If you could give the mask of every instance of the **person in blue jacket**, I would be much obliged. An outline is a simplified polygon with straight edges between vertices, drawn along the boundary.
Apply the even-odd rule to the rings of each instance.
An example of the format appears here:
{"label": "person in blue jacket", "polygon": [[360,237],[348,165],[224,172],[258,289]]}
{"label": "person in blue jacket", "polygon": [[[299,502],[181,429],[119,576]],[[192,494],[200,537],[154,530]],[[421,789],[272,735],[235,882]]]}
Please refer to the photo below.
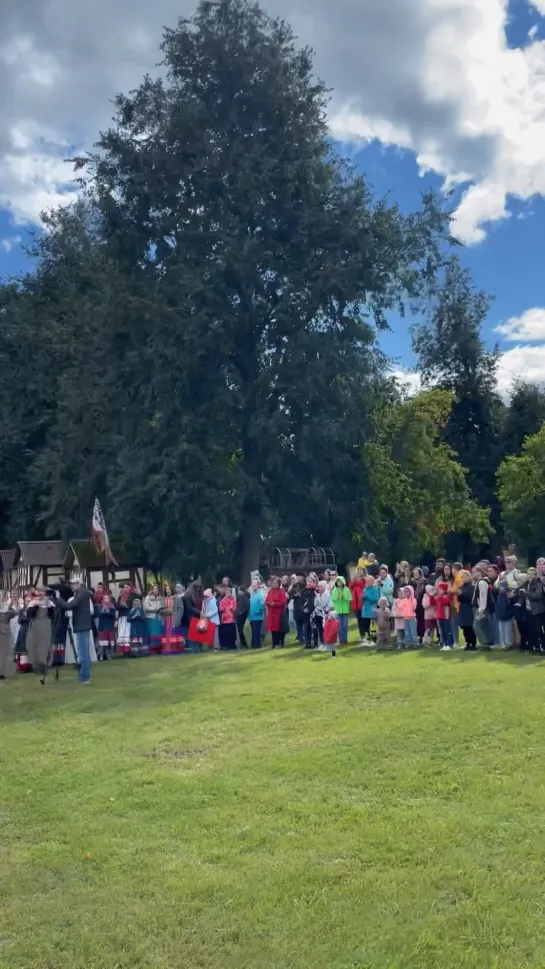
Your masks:
{"label": "person in blue jacket", "polygon": [[251,629],[251,648],[256,649],[261,648],[262,642],[262,632],[263,622],[265,615],[265,596],[261,587],[252,585],[250,592],[248,619]]}
{"label": "person in blue jacket", "polygon": [[383,594],[377,581],[373,576],[368,575],[365,581],[365,585],[362,596],[362,606],[363,634],[362,644],[366,644],[370,643],[370,629],[371,621],[375,614],[379,599]]}

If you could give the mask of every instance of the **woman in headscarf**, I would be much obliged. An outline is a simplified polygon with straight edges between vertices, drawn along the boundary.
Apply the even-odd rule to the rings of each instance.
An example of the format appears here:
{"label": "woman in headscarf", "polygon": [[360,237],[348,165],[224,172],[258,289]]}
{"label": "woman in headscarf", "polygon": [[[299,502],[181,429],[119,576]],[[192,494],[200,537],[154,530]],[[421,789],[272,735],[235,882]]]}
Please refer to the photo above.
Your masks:
{"label": "woman in headscarf", "polygon": [[26,609],[26,613],[29,623],[26,642],[29,660],[34,672],[45,673],[52,639],[52,622],[55,612],[55,607],[53,603],[46,595],[44,586],[38,586],[35,593]]}
{"label": "woman in headscarf", "polygon": [[287,596],[285,591],[281,585],[281,580],[276,576],[271,579],[271,586],[268,591],[265,599],[266,615],[266,631],[271,632],[273,648],[283,645],[285,634],[283,631],[284,625],[284,615],[286,611],[287,603]]}
{"label": "woman in headscarf", "polygon": [[[211,627],[213,627],[213,635],[210,639],[207,645],[212,645],[216,651],[220,649],[218,629],[220,625],[220,616],[218,606],[218,602],[211,588],[207,588],[203,593],[202,617],[209,621]],[[199,644],[199,651],[202,651],[202,644]]]}
{"label": "woman in headscarf", "polygon": [[128,614],[133,605],[136,594],[134,587],[131,583],[125,583],[122,589],[116,605],[118,614],[118,623],[116,652],[121,655],[126,656],[130,656],[131,646],[131,632],[130,623],[128,620]]}
{"label": "woman in headscarf", "polygon": [[163,632],[163,616],[165,605],[165,600],[161,594],[159,586],[155,582],[146,596],[143,603],[143,607],[146,615],[148,630],[149,654],[160,654]]}
{"label": "woman in headscarf", "polygon": [[15,614],[8,592],[0,592],[0,681],[13,673],[15,669],[12,639],[10,625],[11,620]]}

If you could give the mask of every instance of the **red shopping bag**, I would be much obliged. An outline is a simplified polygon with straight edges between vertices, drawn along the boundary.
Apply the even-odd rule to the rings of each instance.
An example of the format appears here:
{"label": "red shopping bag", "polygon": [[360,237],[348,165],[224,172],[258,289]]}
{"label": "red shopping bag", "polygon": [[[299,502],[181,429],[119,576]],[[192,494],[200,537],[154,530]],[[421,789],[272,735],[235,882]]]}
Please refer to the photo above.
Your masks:
{"label": "red shopping bag", "polygon": [[196,617],[192,617],[190,621],[187,639],[194,642],[200,643],[207,646],[213,646],[214,644],[215,624],[208,621],[205,629],[198,628],[203,625],[202,618],[198,619]]}
{"label": "red shopping bag", "polygon": [[330,618],[326,620],[324,627],[324,642],[327,644],[336,644],[338,636],[338,628],[339,624],[337,619]]}

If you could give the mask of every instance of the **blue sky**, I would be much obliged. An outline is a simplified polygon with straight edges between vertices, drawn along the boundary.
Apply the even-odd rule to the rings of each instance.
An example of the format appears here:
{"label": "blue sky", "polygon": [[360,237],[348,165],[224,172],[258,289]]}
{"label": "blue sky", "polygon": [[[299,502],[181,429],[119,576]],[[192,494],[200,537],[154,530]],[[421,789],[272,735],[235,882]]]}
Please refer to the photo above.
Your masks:
{"label": "blue sky", "polygon": [[[545,286],[544,280],[545,180],[545,0],[358,0],[261,0],[268,10],[289,20],[301,42],[314,47],[316,70],[333,92],[330,114],[332,133],[381,196],[387,192],[406,211],[417,208],[423,189],[454,190],[455,232],[465,243],[459,254],[479,286],[495,297],[484,335],[489,345],[500,342],[499,387],[505,394],[515,374],[545,381]],[[111,97],[136,85],[146,70],[154,70],[163,25],[193,12],[197,0],[119,0],[97,0],[91,5],[79,0],[27,0],[0,8],[0,276],[16,275],[27,264],[19,239],[24,241],[43,208],[74,197],[66,157],[89,146],[111,117]],[[381,337],[383,348],[397,359],[400,368],[409,370],[413,363],[407,322],[394,320],[392,332]]]}

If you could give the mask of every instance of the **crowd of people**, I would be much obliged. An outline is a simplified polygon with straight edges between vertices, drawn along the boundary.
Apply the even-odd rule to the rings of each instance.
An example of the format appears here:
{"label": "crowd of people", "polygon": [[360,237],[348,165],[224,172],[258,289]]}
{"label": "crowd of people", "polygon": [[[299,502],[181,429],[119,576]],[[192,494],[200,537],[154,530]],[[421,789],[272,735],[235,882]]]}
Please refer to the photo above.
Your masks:
{"label": "crowd of people", "polygon": [[468,651],[500,645],[507,650],[514,648],[545,654],[545,558],[540,558],[534,566],[521,571],[514,555],[492,562],[483,559],[472,568],[438,558],[433,571],[401,561],[392,572],[371,553],[363,553],[349,582],[336,573],[273,576],[265,583],[258,572],[252,573],[250,585],[236,588],[227,576],[214,588],[205,588],[199,578],[186,587],[154,584],[142,598],[130,583],[115,591],[100,583],[91,591],[80,581],[27,589],[21,597],[18,592],[0,594],[0,680],[14,670],[44,673],[50,665],[77,664],[80,682],[89,682],[91,662],[148,655],[174,655],[186,649],[197,653],[206,647],[219,650],[262,649],[269,633],[272,648],[282,648],[291,629],[301,647],[337,654],[337,647],[348,643],[350,617],[355,618],[361,645],[400,650],[436,645],[445,652],[460,646]]}

